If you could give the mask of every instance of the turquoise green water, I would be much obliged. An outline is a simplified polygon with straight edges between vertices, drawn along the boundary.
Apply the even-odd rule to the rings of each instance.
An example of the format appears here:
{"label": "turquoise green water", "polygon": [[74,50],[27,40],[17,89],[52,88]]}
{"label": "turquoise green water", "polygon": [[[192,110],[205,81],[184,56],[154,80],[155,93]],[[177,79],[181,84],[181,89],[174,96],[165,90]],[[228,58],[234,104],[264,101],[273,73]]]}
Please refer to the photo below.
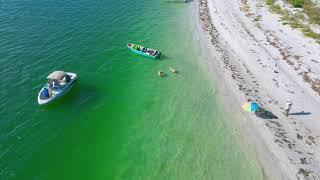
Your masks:
{"label": "turquoise green water", "polygon": [[[0,8],[0,127],[0,179],[161,179],[261,179],[261,171],[257,162],[243,147],[240,140],[226,122],[227,118],[215,95],[216,90],[199,65],[200,56],[194,35],[194,24],[191,11],[194,7],[195,3],[181,4],[174,4],[156,0],[117,1],[113,0],[83,0],[77,1],[25,0],[23,1],[0,1]],[[52,104],[40,107],[37,103],[37,94],[44,82],[47,75],[54,70],[63,70],[78,73],[79,79],[67,95]],[[133,42],[159,49],[165,54],[159,62],[132,54],[126,47],[126,42]],[[168,73],[167,78],[158,78],[157,73],[158,69]],[[172,65],[180,71],[175,75],[170,73],[168,69]]]}

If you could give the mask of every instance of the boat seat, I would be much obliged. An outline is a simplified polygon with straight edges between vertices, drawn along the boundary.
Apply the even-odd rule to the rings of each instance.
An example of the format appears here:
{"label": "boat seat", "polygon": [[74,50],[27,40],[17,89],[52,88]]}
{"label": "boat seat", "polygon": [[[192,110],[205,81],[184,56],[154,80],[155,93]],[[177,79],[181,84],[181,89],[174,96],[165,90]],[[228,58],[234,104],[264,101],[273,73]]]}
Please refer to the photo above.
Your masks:
{"label": "boat seat", "polygon": [[147,53],[152,54],[156,51],[153,50],[147,50]]}
{"label": "boat seat", "polygon": [[50,98],[48,89],[44,89],[41,93],[40,95],[40,99],[45,100],[49,99]]}

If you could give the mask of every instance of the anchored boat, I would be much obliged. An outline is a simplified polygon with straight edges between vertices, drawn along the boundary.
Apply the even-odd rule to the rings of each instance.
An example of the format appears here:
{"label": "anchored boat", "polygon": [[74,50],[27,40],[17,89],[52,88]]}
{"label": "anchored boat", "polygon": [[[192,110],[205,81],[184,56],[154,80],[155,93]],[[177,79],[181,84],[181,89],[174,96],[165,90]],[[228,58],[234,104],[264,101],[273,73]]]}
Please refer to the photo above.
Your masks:
{"label": "anchored boat", "polygon": [[75,81],[76,81],[77,77],[78,76],[74,73],[61,71],[54,71],[47,77],[48,81],[43,87],[40,91],[38,95],[38,103],[41,105],[49,103],[64,95],[72,86]]}
{"label": "anchored boat", "polygon": [[135,53],[141,55],[152,58],[160,58],[161,53],[160,51],[149,48],[144,47],[136,44],[130,43],[129,44],[128,42],[127,47],[130,49]]}

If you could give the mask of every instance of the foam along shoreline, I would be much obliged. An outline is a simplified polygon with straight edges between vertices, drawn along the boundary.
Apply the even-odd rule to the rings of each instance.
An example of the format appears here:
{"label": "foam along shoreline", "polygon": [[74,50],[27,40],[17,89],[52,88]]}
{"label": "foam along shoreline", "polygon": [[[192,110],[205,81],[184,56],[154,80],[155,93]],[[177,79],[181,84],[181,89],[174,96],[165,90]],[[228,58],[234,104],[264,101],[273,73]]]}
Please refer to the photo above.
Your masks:
{"label": "foam along shoreline", "polygon": [[[230,92],[225,102],[232,108],[233,114],[237,114],[236,120],[251,137],[251,141],[254,145],[264,170],[266,177],[280,179],[320,179],[320,152],[319,141],[320,124],[319,117],[320,97],[316,87],[309,82],[320,82],[320,64],[318,60],[320,56],[320,46],[312,39],[307,38],[300,32],[282,24],[279,16],[270,12],[264,1],[258,2],[250,0],[239,1],[235,0],[226,1],[212,0],[198,0],[198,16],[204,39],[209,51],[208,63],[219,75],[219,82]],[[259,103],[280,118],[277,120],[262,120],[251,114],[241,111],[241,104],[247,99],[251,99]],[[283,108],[287,99],[292,99],[294,104],[288,118],[283,113]],[[238,107],[235,102],[239,103]]]}

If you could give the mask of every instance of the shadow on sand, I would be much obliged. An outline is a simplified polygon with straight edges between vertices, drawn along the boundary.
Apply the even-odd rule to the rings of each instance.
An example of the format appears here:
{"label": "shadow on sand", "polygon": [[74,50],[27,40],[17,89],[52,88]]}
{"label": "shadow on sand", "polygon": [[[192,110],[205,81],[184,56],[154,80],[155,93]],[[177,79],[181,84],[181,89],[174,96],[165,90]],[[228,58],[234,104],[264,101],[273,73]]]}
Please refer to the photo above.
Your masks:
{"label": "shadow on sand", "polygon": [[308,112],[300,111],[302,112],[291,113],[288,115],[309,115],[313,113]]}
{"label": "shadow on sand", "polygon": [[256,112],[255,113],[256,116],[263,119],[278,119],[278,117],[271,112],[266,110],[262,108],[261,107],[260,111]]}

